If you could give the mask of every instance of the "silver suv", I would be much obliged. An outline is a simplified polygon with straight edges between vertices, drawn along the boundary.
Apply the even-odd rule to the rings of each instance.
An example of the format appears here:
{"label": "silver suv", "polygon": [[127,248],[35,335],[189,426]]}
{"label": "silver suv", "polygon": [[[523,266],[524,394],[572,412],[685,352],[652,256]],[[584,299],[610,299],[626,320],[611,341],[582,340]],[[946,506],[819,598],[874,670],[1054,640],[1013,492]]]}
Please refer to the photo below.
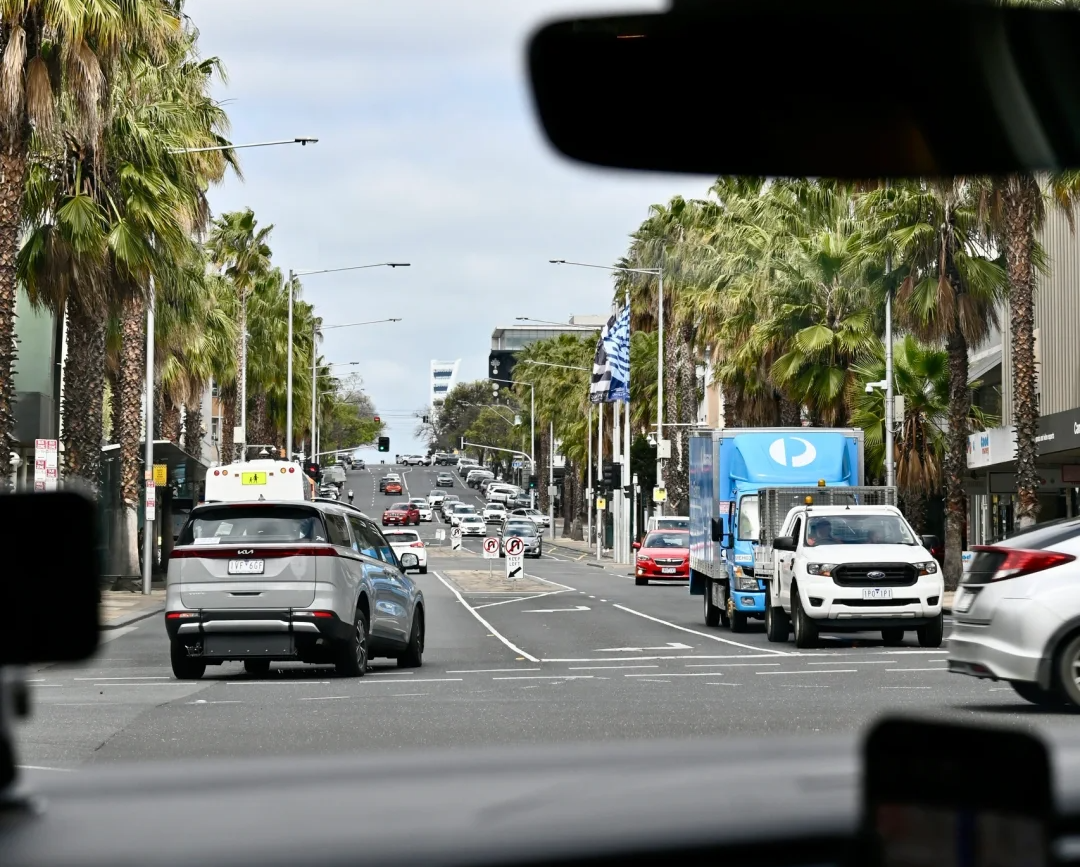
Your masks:
{"label": "silver suv", "polygon": [[168,563],[165,623],[170,641],[172,669],[177,679],[197,679],[205,673],[206,666],[241,660],[250,674],[266,674],[274,660],[334,665],[343,676],[363,676],[373,656],[396,658],[400,667],[420,667],[425,639],[425,606],[422,592],[404,570],[417,567],[416,554],[402,553],[400,561],[375,524],[357,510],[327,502],[251,502],[197,506],[189,515]]}

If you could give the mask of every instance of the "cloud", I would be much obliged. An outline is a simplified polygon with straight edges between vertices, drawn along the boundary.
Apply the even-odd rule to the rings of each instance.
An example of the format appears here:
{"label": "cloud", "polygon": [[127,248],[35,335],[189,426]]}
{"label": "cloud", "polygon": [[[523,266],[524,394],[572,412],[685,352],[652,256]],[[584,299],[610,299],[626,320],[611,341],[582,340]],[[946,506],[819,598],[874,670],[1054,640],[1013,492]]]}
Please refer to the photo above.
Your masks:
{"label": "cloud", "polygon": [[[229,102],[234,142],[247,142],[315,135],[318,145],[243,150],[245,183],[230,180],[210,193],[215,212],[251,206],[263,224],[275,224],[272,245],[282,269],[330,268],[385,261],[409,261],[413,267],[307,277],[304,294],[328,324],[401,316],[401,323],[327,331],[322,350],[330,361],[360,361],[366,389],[391,423],[392,451],[414,451],[413,422],[388,411],[415,409],[427,403],[431,358],[462,358],[461,381],[485,376],[491,331],[522,316],[564,321],[572,314],[605,312],[611,304],[611,279],[601,271],[550,266],[551,257],[598,263],[614,263],[652,202],[706,193],[708,179],[602,171],[570,163],[550,150],[533,116],[522,56],[527,35],[545,19],[572,14],[660,8],[662,1],[493,0],[482,2],[435,0],[187,0],[186,11],[200,29],[202,53],[222,57],[231,81],[218,95]],[[649,134],[651,117],[641,117],[642,134]]]}

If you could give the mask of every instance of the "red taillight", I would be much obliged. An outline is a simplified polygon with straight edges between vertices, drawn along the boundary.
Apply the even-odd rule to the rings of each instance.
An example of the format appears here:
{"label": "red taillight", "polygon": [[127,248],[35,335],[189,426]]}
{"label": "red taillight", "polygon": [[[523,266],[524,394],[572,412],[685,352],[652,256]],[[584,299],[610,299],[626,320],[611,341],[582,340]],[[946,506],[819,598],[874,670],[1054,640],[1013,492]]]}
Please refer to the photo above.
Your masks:
{"label": "red taillight", "polygon": [[333,618],[334,614],[330,611],[311,611],[311,616],[315,618],[328,619]]}
{"label": "red taillight", "polygon": [[288,471],[290,474],[295,472],[295,467],[289,467]]}
{"label": "red taillight", "polygon": [[410,547],[417,548],[423,548],[425,547],[423,542],[422,541],[418,541],[411,544]]}
{"label": "red taillight", "polygon": [[198,614],[195,612],[166,612],[166,620],[173,620],[197,618]]}
{"label": "red taillight", "polygon": [[977,554],[982,553],[995,554],[1004,557],[990,577],[989,581],[998,581],[1032,574],[1076,560],[1076,556],[1054,551],[1019,549],[991,546],[975,546],[971,549]]}
{"label": "red taillight", "polygon": [[220,470],[214,470],[214,475],[216,476],[220,476]]}
{"label": "red taillight", "polygon": [[314,556],[335,557],[339,554],[332,545],[312,545],[283,548],[242,548],[211,546],[190,546],[173,548],[172,558],[221,559],[274,559],[304,556]]}

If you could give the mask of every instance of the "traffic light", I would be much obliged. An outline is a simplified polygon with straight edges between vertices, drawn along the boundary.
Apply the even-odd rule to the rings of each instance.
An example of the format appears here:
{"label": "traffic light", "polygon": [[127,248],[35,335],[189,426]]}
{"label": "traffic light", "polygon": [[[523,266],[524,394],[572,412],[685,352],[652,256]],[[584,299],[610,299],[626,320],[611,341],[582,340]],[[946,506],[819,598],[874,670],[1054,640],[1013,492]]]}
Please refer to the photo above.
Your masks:
{"label": "traffic light", "polygon": [[[389,437],[385,436],[380,436],[378,439],[378,452],[388,452],[390,447],[390,442]],[[377,416],[375,420],[378,420]]]}
{"label": "traffic light", "polygon": [[378,414],[374,416],[374,421],[377,425],[381,423],[381,418]]}
{"label": "traffic light", "polygon": [[602,481],[604,486],[609,489],[613,489],[617,484],[621,486],[621,463],[612,461],[605,461],[603,465]]}
{"label": "traffic light", "polygon": [[534,474],[530,474],[528,480],[528,488],[531,490],[536,490],[538,486],[538,477]]}
{"label": "traffic light", "polygon": [[304,473],[317,482],[321,481],[322,474],[320,465],[316,462],[310,462],[305,465]]}
{"label": "traffic light", "polygon": [[426,415],[422,417],[422,423],[426,424],[430,423],[430,417]]}

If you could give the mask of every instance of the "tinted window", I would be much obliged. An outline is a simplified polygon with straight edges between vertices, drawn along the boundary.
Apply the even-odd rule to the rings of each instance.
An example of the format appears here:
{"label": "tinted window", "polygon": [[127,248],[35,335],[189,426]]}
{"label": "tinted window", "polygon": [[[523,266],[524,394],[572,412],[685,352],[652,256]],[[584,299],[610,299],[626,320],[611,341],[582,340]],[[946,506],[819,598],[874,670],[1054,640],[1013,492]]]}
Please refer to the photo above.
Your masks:
{"label": "tinted window", "polygon": [[224,542],[248,543],[253,542],[273,543],[302,541],[313,542],[327,542],[327,535],[320,515],[312,510],[287,506],[223,506],[203,510],[193,517],[183,529],[178,540],[179,545],[197,544],[197,540],[219,539]]}
{"label": "tinted window", "polygon": [[680,519],[668,518],[670,519],[658,519],[658,529],[669,530],[676,529],[685,530],[689,530],[689,519],[684,518]]}
{"label": "tinted window", "polygon": [[392,544],[410,544],[419,541],[419,535],[414,531],[391,531],[383,534],[386,540]]}
{"label": "tinted window", "polygon": [[409,511],[409,504],[405,503],[396,503],[389,508],[392,510]]}
{"label": "tinted window", "polygon": [[374,525],[357,518],[350,518],[354,531],[360,533],[361,543],[360,550],[366,555],[396,566],[397,562],[390,545]]}
{"label": "tinted window", "polygon": [[325,513],[324,517],[329,536],[329,540],[333,545],[348,548],[352,548],[352,543],[347,526],[346,519],[344,515],[333,513]]}
{"label": "tinted window", "polygon": [[537,530],[536,525],[531,522],[528,524],[521,523],[507,524],[504,528],[504,535],[514,535],[533,536],[537,534]]}
{"label": "tinted window", "polygon": [[689,544],[689,535],[684,532],[670,532],[654,531],[647,536],[643,544],[644,548],[688,548]]}
{"label": "tinted window", "polygon": [[1029,529],[1016,532],[998,544],[998,546],[1024,548],[1038,550],[1052,548],[1056,545],[1074,538],[1080,535],[1080,520],[1073,518],[1068,518],[1057,521],[1049,522]]}

